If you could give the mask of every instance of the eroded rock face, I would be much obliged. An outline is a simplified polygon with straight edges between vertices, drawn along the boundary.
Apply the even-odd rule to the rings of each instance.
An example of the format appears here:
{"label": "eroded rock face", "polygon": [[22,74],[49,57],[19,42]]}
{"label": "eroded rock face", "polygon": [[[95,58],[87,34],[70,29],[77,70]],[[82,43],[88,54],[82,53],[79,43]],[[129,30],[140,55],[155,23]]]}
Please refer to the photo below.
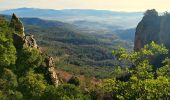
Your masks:
{"label": "eroded rock face", "polygon": [[160,29],[160,16],[158,16],[158,13],[153,9],[151,10],[146,11],[146,12],[143,18],[139,24],[138,25],[136,29],[135,38],[134,50],[137,51],[142,48],[145,46],[143,45],[145,45],[152,42],[153,40],[156,43],[160,43],[160,39],[159,35]]}
{"label": "eroded rock face", "polygon": [[[170,50],[170,14],[166,12],[164,15],[160,16],[158,14],[156,11],[157,10],[151,9],[153,10],[148,10],[144,15],[143,19],[141,21],[138,25],[136,29],[135,38],[134,46],[134,50],[137,51],[144,47],[144,45],[151,43],[153,41],[158,44],[164,44],[166,48]],[[157,67],[162,66],[162,63],[161,63],[166,57],[170,57],[170,54],[166,55],[160,55],[151,59],[152,64]]]}
{"label": "eroded rock face", "polygon": [[45,60],[45,62],[48,68],[48,72],[49,72],[52,83],[57,87],[58,86],[60,81],[59,80],[58,75],[55,68],[55,65],[53,57],[47,57]]}
{"label": "eroded rock face", "polygon": [[165,13],[163,17],[162,15],[160,26],[160,33],[159,31],[160,35],[160,42],[164,44],[169,50],[170,48],[170,14],[169,13]]}
{"label": "eroded rock face", "polygon": [[[37,45],[36,41],[33,36],[34,35],[25,35],[24,31],[24,27],[22,23],[19,19],[14,13],[12,16],[12,18],[10,23],[10,27],[14,28],[15,29],[15,33],[13,35],[14,43],[15,47],[19,50],[18,51],[24,47],[38,49],[41,53],[41,50],[40,50],[38,45]],[[55,66],[54,59],[51,57],[47,57],[45,60],[46,65],[47,67],[47,71],[50,77],[52,83],[56,86],[58,86],[60,81],[59,80],[57,72]]]}
{"label": "eroded rock face", "polygon": [[144,47],[144,45],[151,43],[153,40],[156,43],[160,44],[164,44],[169,50],[170,48],[170,15],[169,13],[165,13],[163,16],[159,16],[157,12],[155,11],[157,10],[151,9],[153,10],[148,10],[144,15],[143,19],[141,21],[138,25],[136,29],[135,37],[134,50],[137,51]]}
{"label": "eroded rock face", "polygon": [[33,35],[27,35],[23,37],[24,45],[25,46],[27,47],[39,49],[38,45],[37,45],[36,41],[33,37]]}

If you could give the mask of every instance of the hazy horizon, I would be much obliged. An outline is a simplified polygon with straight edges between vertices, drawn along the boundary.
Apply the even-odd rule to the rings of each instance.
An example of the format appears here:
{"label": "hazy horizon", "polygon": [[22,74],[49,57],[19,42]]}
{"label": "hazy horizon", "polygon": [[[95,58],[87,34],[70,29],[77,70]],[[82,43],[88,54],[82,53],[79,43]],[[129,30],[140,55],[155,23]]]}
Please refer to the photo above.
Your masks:
{"label": "hazy horizon", "polygon": [[141,0],[132,0],[126,1],[122,0],[116,1],[118,0],[92,0],[94,1],[86,0],[49,0],[28,0],[30,1],[24,0],[13,0],[9,2],[10,1],[4,0],[0,0],[0,8],[1,12],[3,10],[21,8],[25,7],[28,8],[32,8],[49,9],[59,10],[64,9],[86,9],[103,10],[115,11],[132,12],[143,12],[147,10],[148,9],[155,9],[159,12],[170,11],[170,5],[169,7],[170,1],[168,0]]}
{"label": "hazy horizon", "polygon": [[[73,8],[59,9],[45,8],[40,8],[36,7],[38,8],[34,7],[21,7],[17,8],[13,8],[5,9],[0,9],[0,11],[4,11],[18,9],[25,9],[23,8],[28,9],[35,9],[48,10],[92,10],[101,11],[105,11],[118,12],[122,12],[127,13],[125,12],[130,13],[142,13],[146,11],[147,9],[144,11],[119,11],[113,10],[109,10],[105,9],[107,10],[103,9],[87,9],[75,8],[71,9]],[[152,9],[154,9],[153,7]]]}

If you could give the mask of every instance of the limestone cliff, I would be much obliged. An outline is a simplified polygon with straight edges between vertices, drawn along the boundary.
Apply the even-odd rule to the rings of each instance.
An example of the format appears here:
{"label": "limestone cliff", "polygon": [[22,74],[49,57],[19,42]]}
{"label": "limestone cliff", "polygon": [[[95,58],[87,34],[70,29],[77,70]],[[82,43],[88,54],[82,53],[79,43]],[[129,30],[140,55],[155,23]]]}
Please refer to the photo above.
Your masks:
{"label": "limestone cliff", "polygon": [[160,40],[159,39],[160,23],[160,17],[159,17],[157,12],[154,9],[152,10],[145,11],[147,12],[145,13],[143,18],[139,24],[138,25],[136,29],[135,38],[134,50],[137,51],[141,48],[143,48],[145,44],[147,44],[153,41],[157,43],[159,43]]}
{"label": "limestone cliff", "polygon": [[144,45],[148,44],[153,41],[156,43],[160,44],[163,43],[169,50],[170,48],[170,38],[169,40],[170,36],[170,14],[166,13],[164,15],[160,16],[159,16],[157,11],[153,9],[151,10],[147,10],[145,13],[143,18],[138,25],[136,29],[135,37],[134,50],[137,51],[142,48],[144,47]]}
{"label": "limestone cliff", "polygon": [[160,26],[160,33],[159,31],[160,35],[160,41],[162,44],[163,42],[165,46],[169,49],[170,49],[170,14],[166,13],[165,13],[163,17],[162,15]]}
{"label": "limestone cliff", "polygon": [[[15,31],[15,33],[13,35],[14,44],[16,48],[17,50],[18,48],[18,52],[24,47],[37,49],[38,50],[42,53],[37,44],[35,39],[34,39],[33,35],[27,34],[26,36],[24,32],[24,27],[22,23],[19,19],[14,13],[12,16],[12,18],[10,23],[10,27],[14,29]],[[46,57],[44,63],[45,61],[47,71],[46,71],[50,77],[52,83],[56,86],[58,86],[60,83],[56,70],[56,69],[53,58],[51,57]]]}

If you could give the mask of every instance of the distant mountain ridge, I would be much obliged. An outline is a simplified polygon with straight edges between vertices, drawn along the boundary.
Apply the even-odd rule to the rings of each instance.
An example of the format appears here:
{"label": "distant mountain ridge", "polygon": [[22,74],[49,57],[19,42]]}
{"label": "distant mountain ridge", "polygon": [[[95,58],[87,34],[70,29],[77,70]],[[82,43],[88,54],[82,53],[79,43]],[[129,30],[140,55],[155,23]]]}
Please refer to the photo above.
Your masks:
{"label": "distant mountain ridge", "polygon": [[[0,12],[2,14],[11,15],[13,12],[21,17],[36,17],[51,20],[56,20],[73,24],[76,22],[83,21],[85,21],[89,23],[94,22],[96,22],[102,25],[105,24],[106,24],[110,27],[118,26],[120,28],[125,28],[125,29],[129,28],[133,28],[137,25],[138,21],[142,18],[143,14],[142,12],[121,12],[102,10],[82,9],[69,9],[59,10],[47,9],[29,8],[17,8],[19,9],[15,9],[5,10]],[[81,28],[81,25],[80,26]]]}
{"label": "distant mountain ridge", "polygon": [[[48,9],[32,8],[19,8],[15,9],[12,9],[1,11],[2,14],[10,14],[14,12],[17,14],[22,15],[19,17],[31,17],[33,16],[37,17],[39,15],[48,16],[52,15],[50,16],[55,16],[51,14],[56,14],[57,17],[57,15],[61,16],[64,15],[64,16],[68,15],[66,16],[71,16],[76,14],[78,16],[84,16],[82,15],[87,16],[87,15],[96,16],[100,16],[98,15],[103,16],[101,15],[106,16],[112,16],[110,15],[114,16],[112,15],[117,16],[133,16],[140,15],[143,13],[141,12],[130,12],[116,11],[102,10],[86,9],[66,9],[60,10]],[[24,12],[26,13],[23,13]]]}

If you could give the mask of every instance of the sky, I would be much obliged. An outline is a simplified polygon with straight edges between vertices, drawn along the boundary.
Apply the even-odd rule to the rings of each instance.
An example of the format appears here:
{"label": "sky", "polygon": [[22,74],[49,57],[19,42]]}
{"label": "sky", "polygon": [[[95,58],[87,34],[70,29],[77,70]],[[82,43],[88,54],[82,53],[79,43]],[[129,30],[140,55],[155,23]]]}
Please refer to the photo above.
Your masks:
{"label": "sky", "polygon": [[11,9],[15,8],[19,8],[23,7],[32,8],[57,9],[91,9],[104,10],[121,11],[129,11],[127,12],[136,11],[144,11],[148,9],[152,9],[153,8],[160,12],[169,11],[170,13],[170,0],[0,0],[0,10]]}

